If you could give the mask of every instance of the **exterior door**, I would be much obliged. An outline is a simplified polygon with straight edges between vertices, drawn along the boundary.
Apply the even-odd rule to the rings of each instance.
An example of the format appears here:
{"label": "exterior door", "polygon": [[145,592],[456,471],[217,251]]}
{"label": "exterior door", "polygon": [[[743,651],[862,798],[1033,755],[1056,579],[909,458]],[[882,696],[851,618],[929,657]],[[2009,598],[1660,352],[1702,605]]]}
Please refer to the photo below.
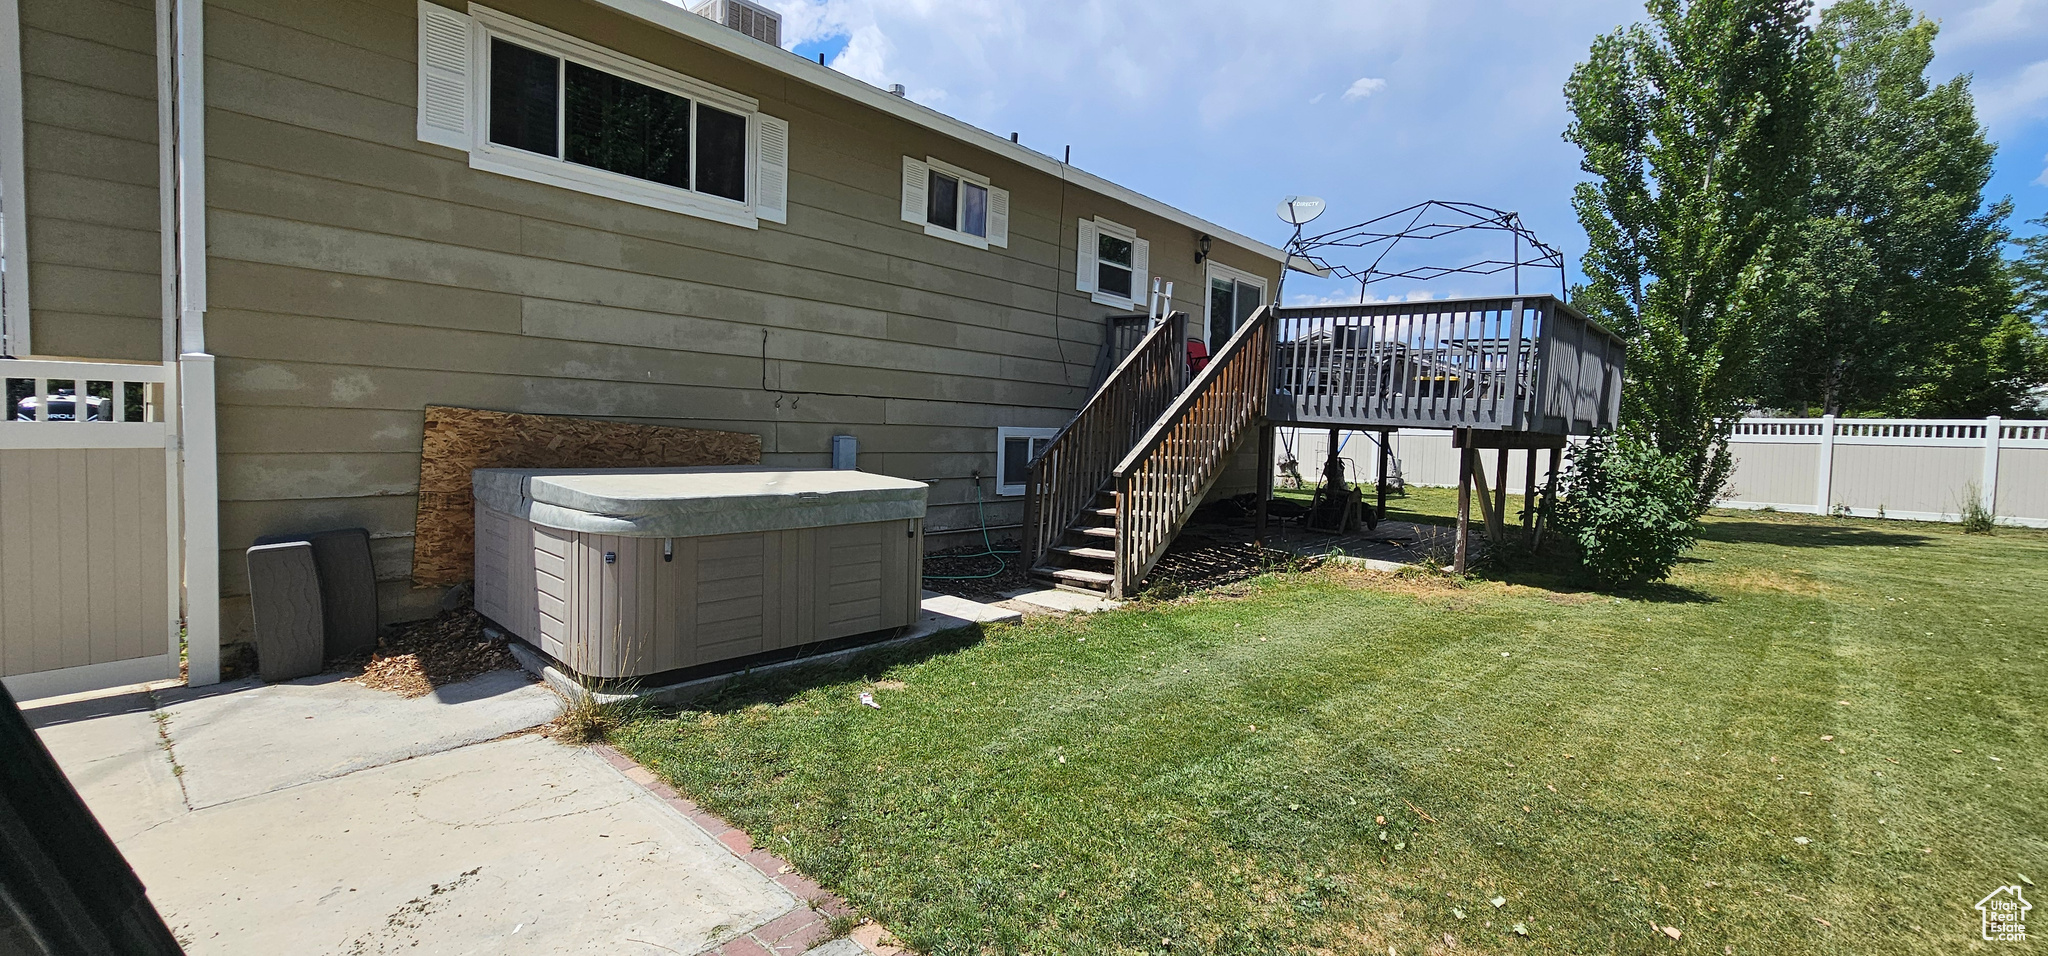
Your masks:
{"label": "exterior door", "polygon": [[1264,303],[1265,282],[1254,276],[1210,262],[1208,272],[1207,342],[1210,354],[1216,354],[1240,325]]}

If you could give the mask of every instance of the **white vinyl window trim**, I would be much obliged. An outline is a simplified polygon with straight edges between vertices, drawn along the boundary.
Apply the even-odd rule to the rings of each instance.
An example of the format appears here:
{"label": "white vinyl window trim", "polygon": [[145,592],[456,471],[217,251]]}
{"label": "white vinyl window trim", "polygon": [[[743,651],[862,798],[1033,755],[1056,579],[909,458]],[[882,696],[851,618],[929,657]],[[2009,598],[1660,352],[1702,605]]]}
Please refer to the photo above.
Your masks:
{"label": "white vinyl window trim", "polygon": [[[1022,468],[1022,474],[1028,475],[1029,462],[1043,452],[1060,430],[1056,428],[1003,426],[998,428],[996,477],[998,496],[1021,496],[1027,492],[1026,482],[1009,481],[1013,469]],[[1014,461],[1014,452],[1018,450],[1024,451],[1026,458],[1021,462]]]}
{"label": "white vinyl window trim", "polygon": [[[1088,293],[1095,304],[1134,311],[1149,287],[1149,242],[1140,237],[1134,229],[1100,217],[1079,220],[1076,263],[1077,290]],[[1130,263],[1126,266],[1111,262],[1111,267],[1130,273],[1130,294],[1126,296],[1100,287],[1099,279],[1103,265],[1098,254],[1102,236],[1114,237],[1130,244]]]}
{"label": "white vinyl window trim", "polygon": [[[1008,247],[1010,208],[1010,193],[993,185],[988,177],[929,156],[921,160],[910,156],[903,156],[902,217],[904,221],[920,225],[927,235],[982,249]],[[931,184],[934,173],[955,181],[955,225],[951,227],[930,222]],[[983,233],[978,235],[961,227],[966,214],[966,198],[971,186],[985,191],[985,216]]]}
{"label": "white vinyl window trim", "polygon": [[[1202,340],[1206,343],[1214,340],[1215,325],[1213,285],[1218,280],[1227,280],[1235,284],[1249,285],[1257,289],[1260,303],[1265,304],[1267,280],[1251,273],[1218,263],[1213,260],[1205,260],[1206,271],[1203,304],[1205,314]],[[1237,318],[1233,315],[1228,320],[1234,323]]]}
{"label": "white vinyl window trim", "polygon": [[[471,168],[749,228],[758,228],[759,221],[787,222],[788,123],[760,112],[755,99],[473,3],[466,16],[425,0],[420,0],[419,140],[467,151]],[[494,37],[744,117],[747,122],[746,203],[638,178],[490,142],[490,47]],[[692,151],[698,133],[692,128]]]}

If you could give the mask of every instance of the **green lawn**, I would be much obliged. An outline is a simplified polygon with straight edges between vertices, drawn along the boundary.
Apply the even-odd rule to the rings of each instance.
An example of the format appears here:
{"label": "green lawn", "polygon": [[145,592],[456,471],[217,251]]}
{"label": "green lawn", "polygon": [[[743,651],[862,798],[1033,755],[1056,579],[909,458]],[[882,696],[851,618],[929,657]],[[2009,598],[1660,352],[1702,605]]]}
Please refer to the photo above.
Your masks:
{"label": "green lawn", "polygon": [[700,711],[634,725],[619,741],[628,752],[928,953],[1430,953],[1511,953],[1952,953],[1982,948],[1972,904],[1998,885],[2048,873],[2048,612],[2048,534],[2011,530],[1976,538],[1944,526],[1730,514],[1710,519],[1701,546],[1670,587],[1629,599],[1549,587],[1541,580],[1470,582],[1325,571],[1267,576],[1226,594],[987,631],[871,659],[860,668],[756,681]]}

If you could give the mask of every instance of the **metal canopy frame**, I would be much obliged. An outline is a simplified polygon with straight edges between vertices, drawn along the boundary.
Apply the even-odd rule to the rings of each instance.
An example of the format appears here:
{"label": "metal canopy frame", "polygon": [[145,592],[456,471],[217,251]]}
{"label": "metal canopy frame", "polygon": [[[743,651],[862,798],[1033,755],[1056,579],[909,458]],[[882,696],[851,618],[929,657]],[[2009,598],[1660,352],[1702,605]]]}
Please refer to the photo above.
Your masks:
{"label": "metal canopy frame", "polygon": [[[1520,294],[1520,271],[1525,267],[1557,270],[1561,299],[1567,297],[1565,261],[1562,252],[1539,239],[1523,222],[1518,213],[1469,202],[1430,200],[1351,226],[1308,237],[1294,236],[1287,249],[1290,260],[1300,258],[1324,275],[1359,282],[1361,304],[1365,301],[1367,287],[1378,282],[1400,279],[1428,282],[1450,275],[1488,276],[1512,272],[1514,294]],[[1508,233],[1512,238],[1512,254],[1506,259],[1491,258],[1457,265],[1429,265],[1398,269],[1383,268],[1388,256],[1406,242],[1439,239],[1474,231]],[[1367,264],[1360,266],[1332,260],[1338,250],[1346,250],[1346,258],[1363,258]]]}

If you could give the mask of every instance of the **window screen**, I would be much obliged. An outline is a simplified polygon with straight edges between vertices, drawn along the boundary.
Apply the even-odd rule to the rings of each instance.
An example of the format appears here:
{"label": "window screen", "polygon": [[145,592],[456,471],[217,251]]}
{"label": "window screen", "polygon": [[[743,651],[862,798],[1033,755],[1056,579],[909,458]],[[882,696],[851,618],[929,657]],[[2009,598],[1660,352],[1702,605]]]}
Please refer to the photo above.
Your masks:
{"label": "window screen", "polygon": [[987,233],[988,190],[986,187],[973,183],[961,183],[961,213],[958,231],[979,237],[985,237]]}
{"label": "window screen", "polygon": [[1027,483],[1029,478],[1032,444],[1046,440],[1019,436],[1005,439],[1003,453],[1003,469],[1000,482],[1005,485],[1022,485]]}
{"label": "window screen", "polygon": [[930,224],[949,229],[958,229],[959,182],[956,178],[932,169],[928,176],[928,209],[927,220]]}
{"label": "window screen", "polygon": [[1133,245],[1131,241],[1104,232],[1098,235],[1098,278],[1097,287],[1100,292],[1124,298],[1132,298],[1132,259]]}
{"label": "window screen", "polygon": [[680,188],[690,187],[690,100],[570,61],[566,64],[564,80],[565,100],[566,160]]}
{"label": "window screen", "polygon": [[557,125],[559,113],[559,59],[495,38],[491,41],[490,116],[489,138],[492,143],[558,158]]}
{"label": "window screen", "polygon": [[746,179],[747,137],[745,117],[698,103],[697,190],[712,195],[743,202],[746,198]]}

